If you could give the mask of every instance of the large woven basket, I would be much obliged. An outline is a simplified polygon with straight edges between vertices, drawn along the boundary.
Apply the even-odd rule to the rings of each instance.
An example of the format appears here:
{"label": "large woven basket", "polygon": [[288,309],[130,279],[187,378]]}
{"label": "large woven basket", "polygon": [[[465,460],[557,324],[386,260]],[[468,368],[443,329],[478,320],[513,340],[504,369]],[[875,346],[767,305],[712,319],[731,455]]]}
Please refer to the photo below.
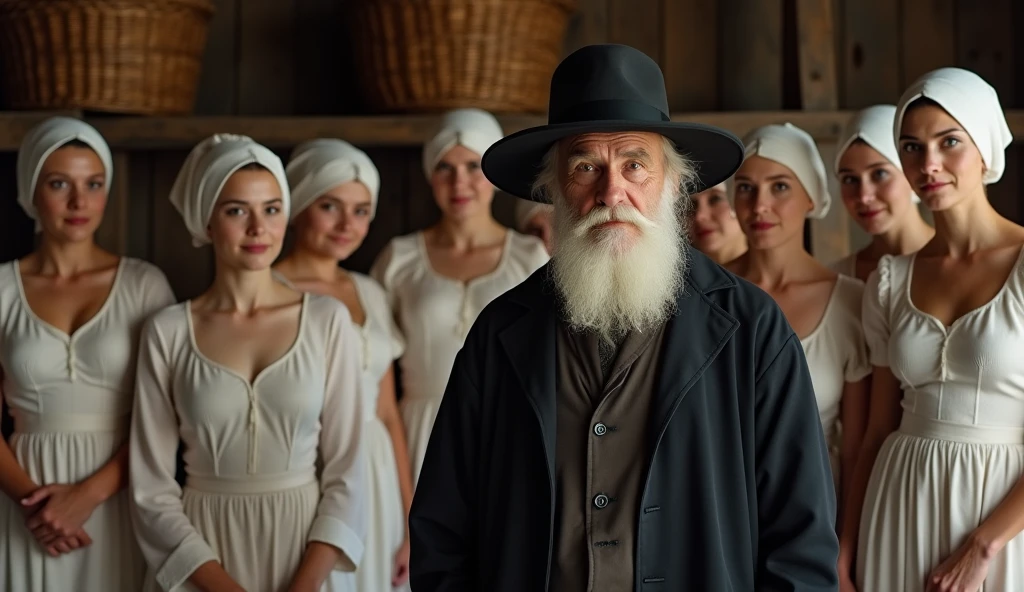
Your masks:
{"label": "large woven basket", "polygon": [[460,107],[473,106],[497,112],[541,112],[546,111],[551,75],[563,55],[563,44],[568,21],[576,6],[575,0],[360,0],[353,3],[350,21],[361,92],[368,110],[378,112],[434,112]]}
{"label": "large woven basket", "polygon": [[2,65],[0,84],[6,106],[16,109],[78,109],[109,112],[160,115],[187,114],[193,109],[208,25],[213,9],[211,0],[0,0],[0,58]]}

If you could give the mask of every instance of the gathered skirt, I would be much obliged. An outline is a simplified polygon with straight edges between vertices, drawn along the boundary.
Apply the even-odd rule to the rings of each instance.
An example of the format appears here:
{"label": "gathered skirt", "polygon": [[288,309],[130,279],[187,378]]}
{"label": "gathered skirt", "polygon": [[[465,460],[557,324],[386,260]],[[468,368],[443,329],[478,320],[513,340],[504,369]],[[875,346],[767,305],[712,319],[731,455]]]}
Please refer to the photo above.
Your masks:
{"label": "gathered skirt", "polygon": [[[141,587],[146,568],[144,560],[136,542],[129,513],[128,490],[121,490],[97,507],[82,527],[92,540],[92,545],[55,557],[48,555],[25,526],[24,515],[16,502],[0,493],[0,590],[23,592],[137,592]],[[81,482],[110,461],[124,441],[127,430],[119,429],[108,431],[47,431],[15,432],[10,439],[10,446],[18,462],[35,482],[40,485]],[[68,427],[89,428],[90,416],[72,420]]]}
{"label": "gathered skirt", "polygon": [[[234,493],[216,490],[216,483],[200,483],[191,479],[183,490],[182,504],[184,512],[192,524],[218,557],[226,572],[248,592],[286,592],[300,564],[308,543],[307,535],[314,520],[321,495],[319,483],[315,480],[302,485],[261,493]],[[355,573],[334,570],[321,588],[321,592],[355,592]],[[163,592],[155,580],[155,572],[147,576],[145,592]],[[187,582],[177,590],[167,592],[192,592],[196,589]]]}
{"label": "gathered skirt", "polygon": [[[972,532],[1004,499],[1024,473],[1024,428],[989,428],[947,423],[905,414],[899,430],[890,435],[881,447],[870,478],[860,526],[856,573],[858,589],[866,591],[917,591],[925,589],[925,582],[932,571],[961,545]],[[991,561],[982,592],[1024,592],[1024,534],[1019,534]]]}
{"label": "gathered skirt", "polygon": [[405,516],[392,440],[384,424],[377,417],[365,424],[364,446],[368,456],[368,506],[370,526],[365,543],[364,553],[356,572],[358,592],[405,592],[409,590],[408,583],[400,587],[391,587],[395,555],[405,540]]}
{"label": "gathered skirt", "polygon": [[400,404],[400,410],[406,432],[414,485],[418,483],[419,477],[427,447],[436,416],[440,406],[441,398],[417,397],[413,398],[403,398]]}

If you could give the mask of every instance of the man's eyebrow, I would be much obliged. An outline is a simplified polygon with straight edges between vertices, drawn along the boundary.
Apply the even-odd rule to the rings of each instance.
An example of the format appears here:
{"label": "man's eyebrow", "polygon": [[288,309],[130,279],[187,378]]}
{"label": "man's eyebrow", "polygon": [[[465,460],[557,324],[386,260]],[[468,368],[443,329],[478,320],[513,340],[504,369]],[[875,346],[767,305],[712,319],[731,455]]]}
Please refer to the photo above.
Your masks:
{"label": "man's eyebrow", "polygon": [[652,158],[649,152],[642,148],[634,148],[636,149],[631,149],[620,152],[620,156],[627,158],[644,161],[650,161]]}

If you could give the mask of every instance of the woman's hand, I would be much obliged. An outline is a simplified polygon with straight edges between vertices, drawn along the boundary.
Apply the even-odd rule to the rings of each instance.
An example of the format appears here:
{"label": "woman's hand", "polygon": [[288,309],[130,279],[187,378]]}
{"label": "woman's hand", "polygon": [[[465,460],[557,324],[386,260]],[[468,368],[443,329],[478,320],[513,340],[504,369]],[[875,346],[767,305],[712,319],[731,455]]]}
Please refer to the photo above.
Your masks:
{"label": "woman's hand", "polygon": [[40,487],[21,502],[24,507],[40,506],[38,510],[29,515],[26,521],[26,526],[43,547],[48,549],[60,540],[78,536],[84,524],[103,500],[89,489],[79,484],[52,484]]}
{"label": "woman's hand", "polygon": [[987,575],[990,561],[994,553],[984,544],[971,537],[933,571],[929,576],[926,584],[928,592],[977,592],[981,587]]}
{"label": "woman's hand", "polygon": [[839,588],[840,592],[858,592],[853,580],[852,571],[852,563],[847,554],[841,550],[838,561]]}
{"label": "woman's hand", "polygon": [[92,544],[92,540],[84,530],[80,529],[76,534],[69,537],[60,538],[45,549],[50,556],[56,557],[62,554],[69,553],[78,549],[87,547]]}
{"label": "woman's hand", "polygon": [[403,585],[408,581],[409,575],[410,553],[410,542],[407,536],[401,546],[394,556],[394,564],[392,580],[392,587],[398,587]]}

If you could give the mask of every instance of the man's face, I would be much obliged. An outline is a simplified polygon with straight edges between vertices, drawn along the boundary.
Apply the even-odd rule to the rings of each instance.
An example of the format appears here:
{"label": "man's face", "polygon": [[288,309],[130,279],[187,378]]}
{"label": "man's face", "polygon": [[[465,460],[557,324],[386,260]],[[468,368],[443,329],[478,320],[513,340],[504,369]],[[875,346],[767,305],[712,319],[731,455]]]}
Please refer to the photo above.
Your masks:
{"label": "man's face", "polygon": [[575,221],[574,233],[619,252],[629,249],[652,223],[663,206],[667,172],[663,137],[657,134],[642,132],[617,132],[580,135],[563,141],[558,148],[559,175],[557,180],[562,190],[567,214]]}

